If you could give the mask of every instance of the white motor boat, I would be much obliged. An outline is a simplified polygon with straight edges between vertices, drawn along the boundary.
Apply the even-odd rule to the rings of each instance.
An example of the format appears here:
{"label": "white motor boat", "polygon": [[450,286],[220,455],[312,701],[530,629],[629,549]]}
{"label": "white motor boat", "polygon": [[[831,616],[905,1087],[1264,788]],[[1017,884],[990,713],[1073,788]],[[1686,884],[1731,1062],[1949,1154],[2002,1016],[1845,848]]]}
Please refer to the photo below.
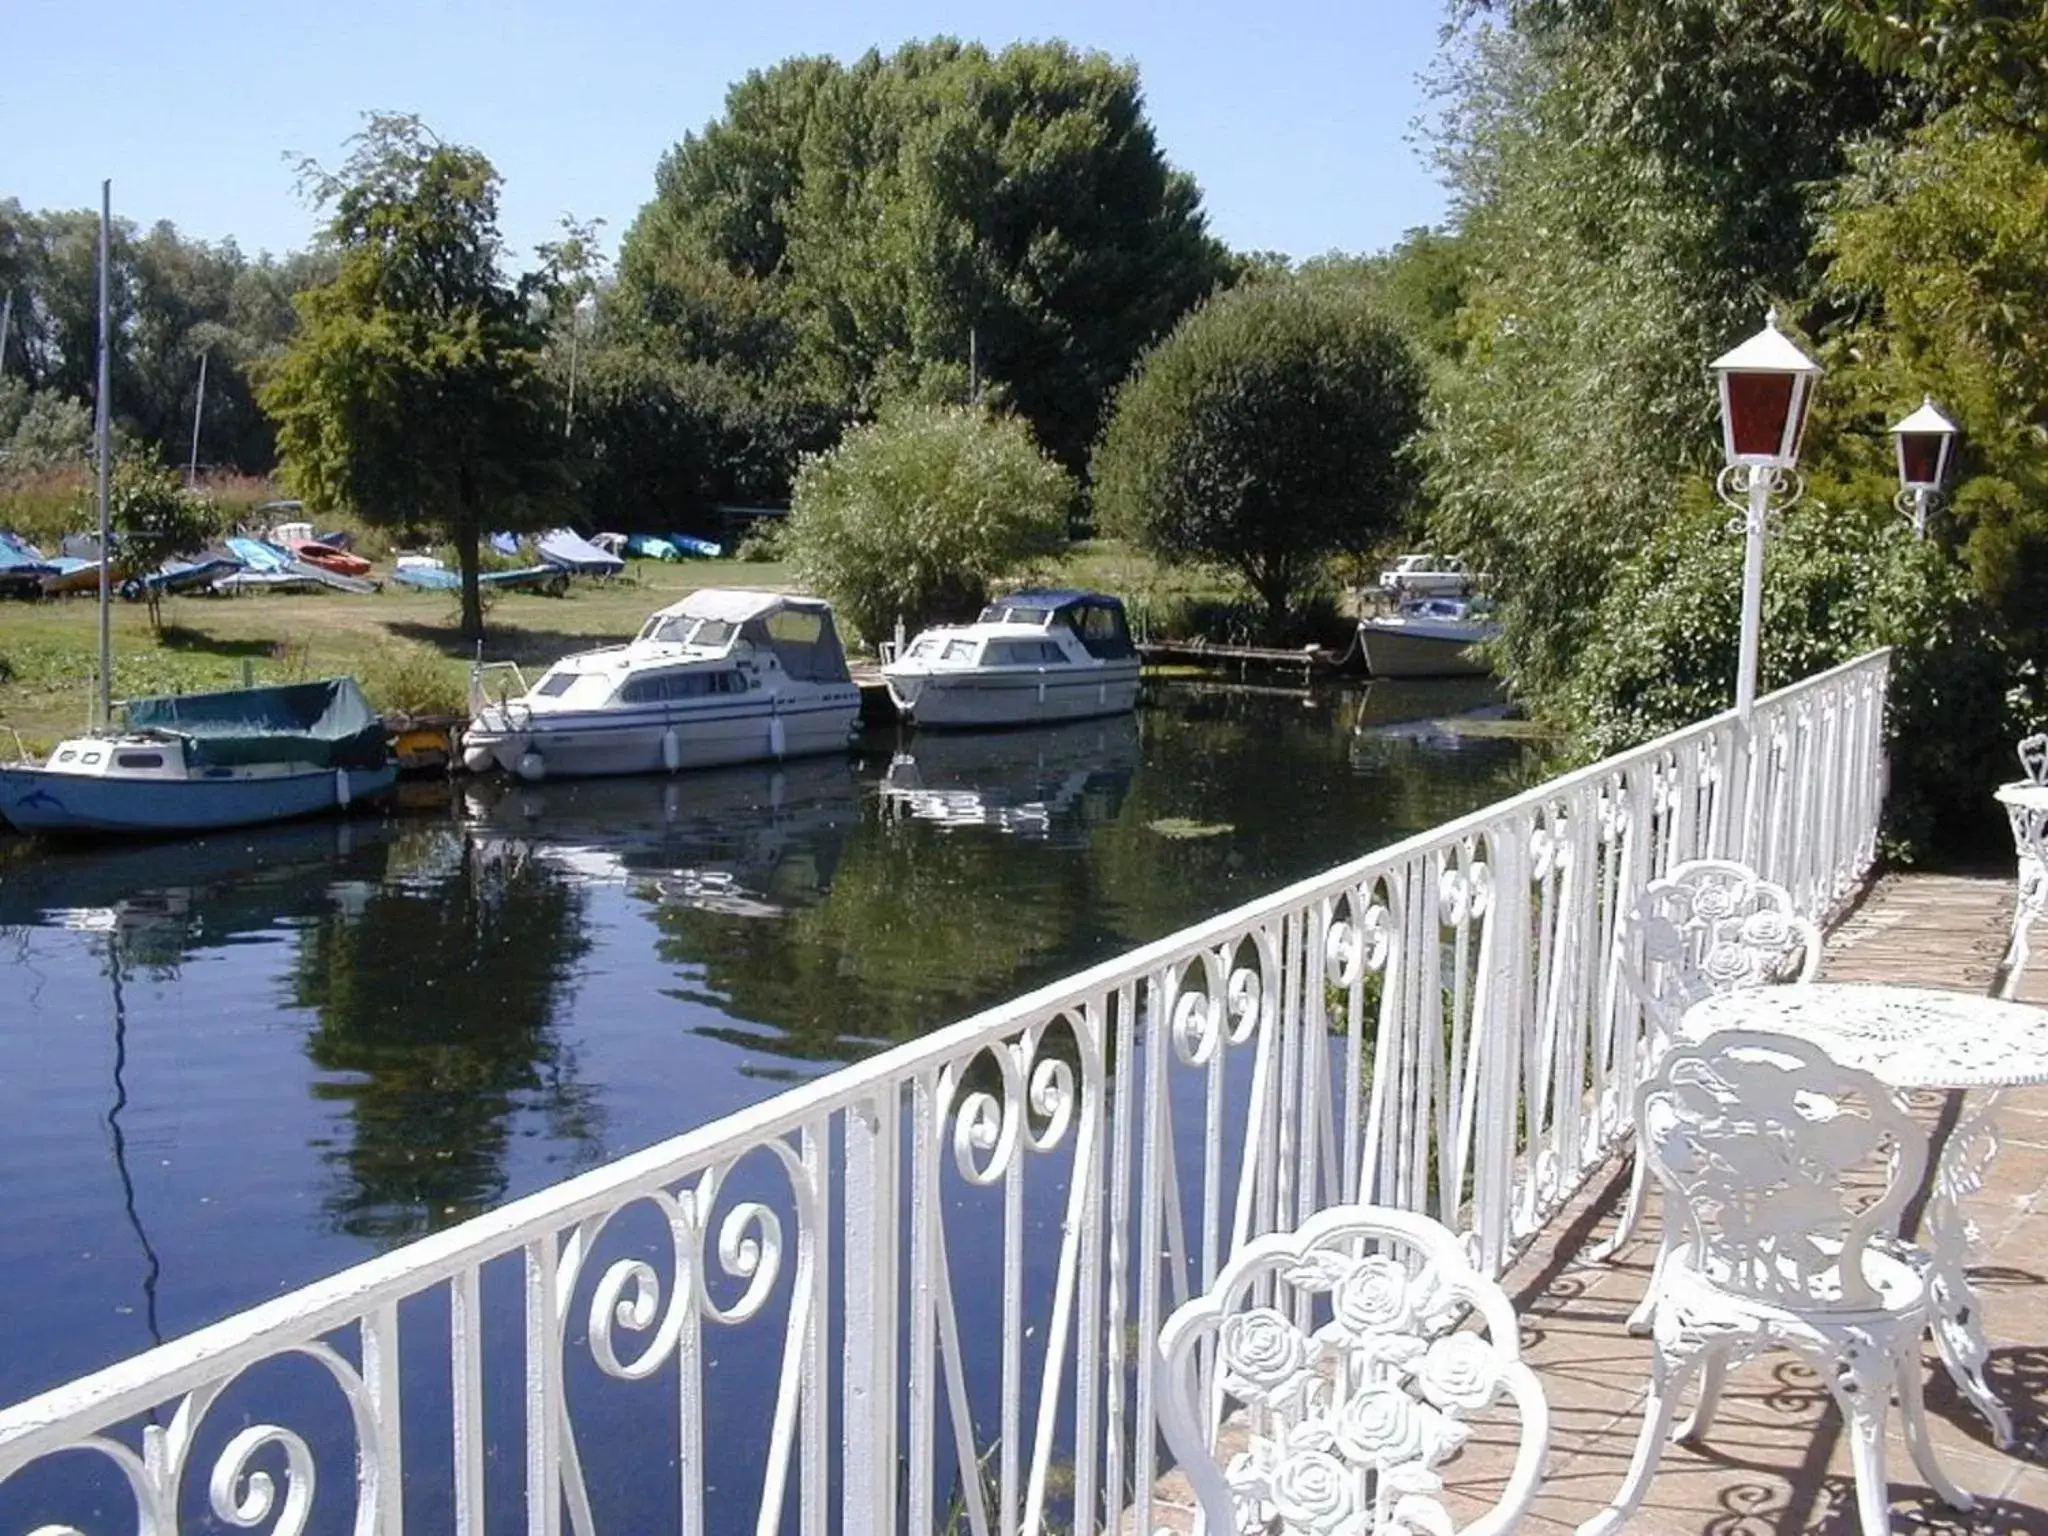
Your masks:
{"label": "white motor boat", "polygon": [[[564,656],[529,688],[513,663],[481,664],[472,672],[470,725],[464,735],[463,762],[474,773],[498,766],[531,782],[551,777],[674,771],[846,750],[861,708],[827,602],[815,598],[757,591],[707,588],[653,614],[632,642]],[[492,700],[488,688],[493,673],[509,674],[518,691]]]}
{"label": "white motor boat", "polygon": [[1398,601],[1436,596],[1465,597],[1472,593],[1476,580],[1462,559],[1425,553],[1403,555],[1379,574],[1378,583],[1382,591]]}
{"label": "white motor boat", "polygon": [[1120,599],[1079,590],[1030,590],[1011,594],[987,606],[974,624],[927,629],[881,669],[898,710],[920,727],[984,727],[1072,720],[1127,712],[1135,707],[1141,666]]}
{"label": "white motor boat", "polygon": [[1399,678],[1485,676],[1491,669],[1473,648],[1498,636],[1501,626],[1487,615],[1483,605],[1459,598],[1431,597],[1403,603],[1389,616],[1360,620],[1359,632],[1368,670],[1374,677]]}

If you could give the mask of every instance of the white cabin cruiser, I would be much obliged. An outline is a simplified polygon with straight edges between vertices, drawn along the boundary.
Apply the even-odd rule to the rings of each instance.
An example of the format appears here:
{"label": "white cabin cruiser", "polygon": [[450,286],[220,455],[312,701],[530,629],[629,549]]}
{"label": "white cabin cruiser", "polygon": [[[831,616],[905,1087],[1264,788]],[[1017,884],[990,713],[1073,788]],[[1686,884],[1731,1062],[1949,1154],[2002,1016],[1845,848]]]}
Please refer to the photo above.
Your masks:
{"label": "white cabin cruiser", "polygon": [[1498,636],[1501,626],[1489,616],[1485,602],[1448,597],[1430,597],[1402,603],[1391,616],[1360,620],[1359,632],[1368,670],[1373,677],[1400,678],[1483,676],[1491,669],[1473,648]]}
{"label": "white cabin cruiser", "polygon": [[900,711],[920,727],[983,727],[1072,720],[1127,712],[1135,707],[1141,666],[1120,599],[1079,590],[1028,590],[1011,594],[987,606],[974,624],[926,629],[881,671]]}
{"label": "white cabin cruiser", "polygon": [[[463,738],[463,761],[475,773],[496,765],[525,779],[669,771],[845,751],[858,722],[860,704],[827,603],[814,597],[707,587],[653,614],[632,642],[562,657],[530,688],[513,663],[481,664],[472,672],[470,725]],[[493,700],[487,690],[488,673],[509,673],[519,692]]]}

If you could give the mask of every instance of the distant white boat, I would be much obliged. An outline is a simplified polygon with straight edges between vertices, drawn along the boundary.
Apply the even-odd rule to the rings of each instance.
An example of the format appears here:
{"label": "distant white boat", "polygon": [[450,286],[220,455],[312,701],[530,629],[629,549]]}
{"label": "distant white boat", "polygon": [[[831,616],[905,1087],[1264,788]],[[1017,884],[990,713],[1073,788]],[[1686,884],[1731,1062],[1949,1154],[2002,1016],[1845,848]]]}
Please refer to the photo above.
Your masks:
{"label": "distant white boat", "polygon": [[1360,639],[1369,672],[1375,677],[1398,678],[1486,676],[1491,668],[1473,648],[1497,637],[1501,627],[1473,603],[1461,598],[1434,597],[1405,602],[1390,616],[1360,620]]}
{"label": "distant white boat", "polygon": [[881,671],[900,711],[920,727],[987,727],[1073,720],[1127,712],[1135,707],[1141,666],[1121,602],[1112,596],[1074,590],[1032,590],[1011,594],[987,606],[974,624],[926,629]]}
{"label": "distant white boat", "polygon": [[1462,559],[1425,553],[1404,554],[1379,574],[1378,586],[1397,602],[1427,597],[1467,597],[1479,582]]}
{"label": "distant white boat", "polygon": [[[706,588],[652,615],[631,643],[575,653],[556,662],[531,688],[512,664],[481,665],[472,672],[470,725],[464,736],[463,761],[475,773],[496,766],[526,779],[674,771],[846,750],[859,718],[859,692],[850,677],[829,605],[820,599],[767,592]],[[494,701],[487,693],[491,672],[510,673],[520,692]]]}

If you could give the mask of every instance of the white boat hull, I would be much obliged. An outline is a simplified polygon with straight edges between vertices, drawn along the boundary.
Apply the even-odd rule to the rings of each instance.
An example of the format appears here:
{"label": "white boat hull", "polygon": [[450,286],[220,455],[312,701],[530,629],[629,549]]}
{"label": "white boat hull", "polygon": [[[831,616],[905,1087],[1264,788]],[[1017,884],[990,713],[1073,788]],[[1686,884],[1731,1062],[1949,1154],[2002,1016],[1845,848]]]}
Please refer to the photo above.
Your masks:
{"label": "white boat hull", "polygon": [[365,770],[309,769],[305,771],[230,778],[127,778],[55,772],[33,767],[0,768],[0,816],[22,831],[141,834],[188,832],[247,826],[320,814],[381,795],[395,784],[396,766]]}
{"label": "white boat hull", "polygon": [[1428,626],[1394,620],[1382,621],[1365,620],[1360,623],[1360,639],[1370,675],[1388,678],[1487,676],[1491,670],[1474,648],[1499,633],[1492,625],[1456,625]]}
{"label": "white boat hull", "polygon": [[699,709],[600,710],[533,714],[529,721],[514,720],[502,729],[488,712],[464,734],[464,761],[475,772],[494,766],[529,779],[659,773],[846,751],[859,716],[859,690],[851,684],[824,690],[801,702],[762,699],[709,704]]}
{"label": "white boat hull", "polygon": [[966,669],[927,671],[892,667],[883,669],[888,689],[899,710],[919,727],[966,728],[1049,723],[1126,713],[1135,708],[1139,686],[1139,663],[1134,659],[1127,663],[1109,663],[1094,667],[1058,668]]}

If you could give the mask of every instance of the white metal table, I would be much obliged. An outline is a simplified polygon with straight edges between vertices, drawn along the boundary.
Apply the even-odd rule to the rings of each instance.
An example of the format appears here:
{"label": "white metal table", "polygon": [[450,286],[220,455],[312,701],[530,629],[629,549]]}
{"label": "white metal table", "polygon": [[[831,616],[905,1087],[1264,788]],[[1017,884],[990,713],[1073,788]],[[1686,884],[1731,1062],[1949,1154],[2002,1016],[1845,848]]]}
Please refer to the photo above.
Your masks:
{"label": "white metal table", "polygon": [[2012,829],[2017,863],[2017,891],[2011,938],[2003,964],[2005,978],[2002,995],[2010,997],[2016,989],[2028,955],[2028,930],[2048,907],[2048,784],[2022,780],[2002,786],[1994,796],[2006,808]]}
{"label": "white metal table", "polygon": [[1994,1114],[2004,1088],[2048,1083],[2048,1010],[1965,993],[1874,984],[1810,983],[1748,989],[1708,998],[1686,1011],[1678,1030],[1690,1042],[1722,1028],[1773,1030],[1813,1041],[1845,1065],[1865,1070],[1894,1089],[1975,1092],[1940,1152],[1924,1217],[1937,1345],[1953,1380],[1987,1418],[2000,1448],[2012,1445],[2011,1415],[1984,1382],[1986,1350],[1979,1303],[1965,1272],[1975,1233],[1959,1202],[1981,1187],[1983,1172],[1999,1146]]}

